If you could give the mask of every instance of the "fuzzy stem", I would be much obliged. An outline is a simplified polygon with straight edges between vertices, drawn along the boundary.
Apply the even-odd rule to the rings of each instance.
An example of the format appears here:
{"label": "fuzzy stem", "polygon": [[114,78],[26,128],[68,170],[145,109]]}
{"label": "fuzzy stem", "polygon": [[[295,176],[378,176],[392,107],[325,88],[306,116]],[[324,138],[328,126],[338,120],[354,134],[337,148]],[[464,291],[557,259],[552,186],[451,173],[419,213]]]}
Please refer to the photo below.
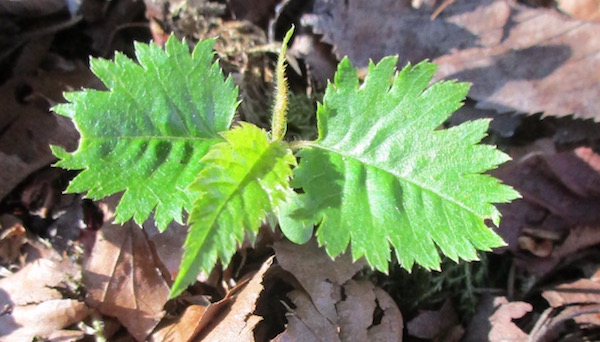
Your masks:
{"label": "fuzzy stem", "polygon": [[312,145],[313,141],[299,140],[295,141],[291,141],[289,144],[290,147],[293,151],[306,148],[309,148],[314,145]]}
{"label": "fuzzy stem", "polygon": [[287,128],[287,116],[288,94],[288,88],[287,79],[285,76],[285,60],[287,45],[294,31],[294,25],[287,32],[283,40],[281,49],[278,58],[276,69],[276,78],[275,101],[273,108],[271,123],[271,132],[273,140],[281,140],[285,135]]}

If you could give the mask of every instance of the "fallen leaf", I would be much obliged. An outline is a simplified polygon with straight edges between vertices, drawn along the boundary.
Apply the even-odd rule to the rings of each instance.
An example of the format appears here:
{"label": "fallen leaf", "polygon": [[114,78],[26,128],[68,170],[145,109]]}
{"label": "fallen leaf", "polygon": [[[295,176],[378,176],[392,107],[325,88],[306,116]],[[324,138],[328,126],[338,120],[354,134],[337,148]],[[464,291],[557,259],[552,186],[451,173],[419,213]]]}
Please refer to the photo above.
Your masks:
{"label": "fallen leaf", "polygon": [[531,304],[523,302],[510,302],[504,297],[494,297],[490,295],[484,295],[481,299],[474,316],[468,326],[464,341],[469,342],[488,341],[492,342],[519,341],[528,342],[528,335],[519,328],[512,320],[517,319],[522,317],[533,309]]}
{"label": "fallen leaf", "polygon": [[550,307],[541,316],[531,333],[531,337],[540,340],[557,340],[561,332],[566,331],[568,322],[575,322],[580,330],[590,326],[600,326],[600,268],[597,268],[595,272],[589,279],[585,278],[577,280],[573,282],[560,284],[542,292],[542,297],[549,303]]}
{"label": "fallen leaf", "polygon": [[[337,303],[336,306],[339,318],[339,325],[340,337],[342,341],[402,341],[403,322],[400,312],[395,305],[390,305],[391,297],[381,290],[376,292],[376,287],[370,281],[362,280],[359,281],[349,280],[343,286],[346,299]],[[391,320],[382,326],[374,323],[374,317],[378,309],[384,312],[382,316]],[[380,306],[380,300],[388,303],[387,307],[384,311]]]}
{"label": "fallen leaf", "polygon": [[556,0],[559,9],[563,12],[575,18],[585,20],[600,20],[600,0]]}
{"label": "fallen leaf", "polygon": [[375,302],[376,297],[373,291],[374,286],[371,282],[365,281],[356,282],[358,281],[349,280],[344,286],[346,299],[337,303],[336,308],[339,317],[340,333],[341,340],[346,341],[352,340],[363,341],[367,341],[367,330],[371,325],[373,321],[373,314],[377,305]]}
{"label": "fallen leaf", "polygon": [[264,288],[263,281],[265,274],[269,269],[273,262],[273,256],[264,262],[259,270],[254,274],[250,280],[239,292],[233,299],[229,310],[222,311],[221,314],[213,319],[212,323],[216,324],[212,329],[203,331],[200,340],[205,341],[254,341],[254,328],[262,319],[261,317],[253,314],[256,308],[257,302]]}
{"label": "fallen leaf", "polygon": [[279,341],[315,340],[320,341],[401,341],[403,328],[402,315],[391,297],[369,281],[350,279],[365,266],[362,261],[354,262],[349,254],[344,254],[333,260],[312,240],[303,245],[297,245],[287,241],[279,241],[274,244],[276,257],[282,269],[287,270],[298,282],[301,287],[286,294],[294,304],[295,308],[289,308],[287,329],[274,340]]}
{"label": "fallen leaf", "polygon": [[200,322],[206,311],[208,304],[206,305],[191,305],[187,307],[182,315],[176,320],[172,322],[169,322],[162,327],[160,327],[152,334],[148,340],[151,342],[167,342],[190,341],[198,332],[198,322]]}
{"label": "fallen leaf", "polygon": [[26,231],[19,219],[12,215],[8,214],[0,215],[0,264],[5,265],[5,266],[15,262],[20,255],[20,248],[27,242]]}
{"label": "fallen leaf", "polygon": [[426,6],[414,10],[408,1],[383,0],[369,1],[344,1],[318,0],[314,2],[313,13],[303,16],[302,22],[313,27],[316,32],[323,35],[324,41],[332,44],[339,59],[346,54],[357,66],[366,67],[369,59],[377,61],[387,55],[399,54],[401,66],[408,62],[416,63],[427,58],[439,65],[438,78],[456,79],[473,83],[469,96],[477,102],[477,108],[496,110],[500,112],[515,111],[556,116],[573,115],[577,118],[590,118],[600,122],[600,103],[596,100],[600,95],[596,70],[600,70],[600,40],[591,38],[600,35],[600,23],[580,21],[563,15],[552,9],[527,7],[511,0],[455,1],[444,9],[435,19],[431,20],[433,9]]}
{"label": "fallen leaf", "polygon": [[597,340],[597,338],[586,336],[585,331],[586,326],[580,326],[581,329],[573,329],[571,322],[579,317],[592,317],[589,315],[596,315],[600,314],[600,305],[596,304],[569,306],[559,311],[553,308],[549,308],[543,312],[530,333],[529,337],[529,341],[556,341],[561,340],[561,336],[568,334],[570,339],[574,341],[580,341]]}
{"label": "fallen leaf", "polygon": [[312,300],[305,292],[298,290],[293,290],[287,294],[288,298],[292,301],[296,308],[290,311],[286,316],[288,322],[286,330],[273,340],[277,342],[300,341],[341,341],[338,335],[337,327],[323,315],[314,305]]}
{"label": "fallen leaf", "polygon": [[587,303],[600,304],[600,282],[589,279],[581,279],[574,282],[556,286],[551,290],[543,291],[542,295],[552,307],[557,308],[567,305],[576,304],[583,304]]}
{"label": "fallen leaf", "polygon": [[63,101],[62,92],[83,86],[100,88],[97,80],[82,62],[65,64],[55,65],[53,70],[48,71],[38,70],[35,75],[20,76],[12,79],[0,86],[0,131],[4,133],[0,137],[0,183],[0,200],[13,190],[18,184],[35,171],[52,163],[55,159],[49,148],[50,144],[60,145],[70,150],[76,149],[78,134],[70,119],[51,113],[49,109],[51,105]]}
{"label": "fallen leaf", "polygon": [[402,341],[402,337],[404,325],[402,315],[395,302],[388,293],[381,289],[376,287],[374,290],[376,296],[376,300],[379,309],[383,311],[382,317],[380,323],[370,326],[368,330],[368,341],[394,341],[392,340]]}
{"label": "fallen leaf", "polygon": [[95,308],[104,315],[116,317],[136,340],[144,341],[160,321],[164,314],[163,307],[168,299],[169,287],[167,282],[159,270],[158,262],[153,254],[147,237],[141,228],[131,221],[122,226],[110,223],[113,219],[112,214],[117,197],[113,196],[106,200],[105,204],[109,209],[105,215],[106,222],[97,235],[93,249],[85,264],[84,273],[84,284],[87,290],[86,302],[90,307]]}
{"label": "fallen leaf", "polygon": [[35,340],[35,338],[45,338],[59,330],[81,321],[89,315],[90,311],[83,302],[71,299],[54,299],[35,304],[14,307],[10,313],[0,316],[0,339],[5,342],[18,342]]}
{"label": "fallen leaf", "polygon": [[178,274],[183,252],[183,247],[189,227],[186,225],[181,225],[174,221],[170,223],[165,231],[159,232],[154,219],[150,218],[143,224],[143,228],[152,244],[158,257],[170,275],[172,280],[174,280]]}
{"label": "fallen leaf", "polygon": [[[572,151],[553,154],[531,154],[498,170],[494,174],[505,183],[510,185],[520,192],[523,198],[508,204],[498,205],[503,217],[498,232],[508,244],[508,249],[517,255],[516,264],[539,277],[548,273],[563,259],[571,254],[600,242],[600,230],[594,228],[600,226],[600,213],[597,209],[600,205],[600,162],[600,157],[589,148],[582,147]],[[533,254],[546,257],[532,257]]]}
{"label": "fallen leaf", "polygon": [[[570,309],[574,314],[570,317],[564,317],[568,319],[572,319],[579,324],[592,324],[600,327],[600,317],[597,311],[588,312],[590,308],[597,308],[600,303],[600,278],[598,277],[600,269],[598,269],[591,279],[580,279],[571,283],[567,283],[556,286],[550,290],[543,291],[542,295],[550,305],[551,307],[562,310],[563,307],[574,306]],[[558,318],[553,319],[555,325]]]}
{"label": "fallen leaf", "polygon": [[8,277],[0,279],[0,289],[6,293],[7,297],[5,298],[6,302],[0,303],[0,308],[5,305],[14,306],[20,306],[38,303],[52,299],[61,299],[62,295],[55,289],[66,282],[67,279],[81,279],[81,272],[75,264],[70,259],[54,260],[45,257],[44,259],[39,259],[28,264],[24,268]]}
{"label": "fallen leaf", "polygon": [[[291,273],[299,282],[306,291],[312,300],[316,308],[328,319],[334,323],[337,319],[337,313],[334,305],[342,298],[338,287],[354,276],[357,272],[364,268],[365,264],[363,260],[353,263],[350,255],[346,254],[339,256],[335,261],[330,258],[323,249],[318,247],[316,241],[313,239],[303,245],[297,245],[287,241],[279,241],[274,244],[274,248],[277,259],[282,268]],[[302,263],[297,261],[302,259]]]}
{"label": "fallen leaf", "polygon": [[[219,301],[211,303],[199,296],[202,303],[191,305],[185,309],[184,313],[176,319],[171,319],[163,320],[148,340],[153,342],[174,341],[172,342],[198,340],[194,338],[201,333],[208,334],[213,327],[223,319],[234,320],[239,317],[223,318],[231,313],[232,305],[237,299],[238,293],[245,289],[250,279],[243,279],[234,287]],[[272,257],[263,264],[264,272],[269,269],[264,267],[267,263],[272,264]],[[255,303],[246,303],[250,309]],[[257,277],[260,273],[254,273],[253,278]],[[254,290],[259,289],[253,285]],[[259,276],[264,278],[264,273]],[[237,314],[242,309],[237,309]],[[262,267],[259,272],[263,271]],[[256,317],[251,319],[256,320]]]}
{"label": "fallen leaf", "polygon": [[0,307],[3,311],[0,317],[0,341],[30,341],[36,336],[46,338],[52,333],[82,320],[89,315],[90,311],[84,303],[71,299],[64,299],[58,288],[73,287],[67,280],[72,279],[76,281],[81,278],[81,272],[75,264],[69,259],[62,259],[52,260],[48,258],[37,260],[28,264],[18,272],[0,280]]}
{"label": "fallen leaf", "polygon": [[436,341],[455,342],[460,341],[464,333],[464,330],[458,321],[458,318],[450,300],[446,300],[443,305],[439,310],[427,310],[421,312],[407,324],[408,334],[421,339],[427,339]]}

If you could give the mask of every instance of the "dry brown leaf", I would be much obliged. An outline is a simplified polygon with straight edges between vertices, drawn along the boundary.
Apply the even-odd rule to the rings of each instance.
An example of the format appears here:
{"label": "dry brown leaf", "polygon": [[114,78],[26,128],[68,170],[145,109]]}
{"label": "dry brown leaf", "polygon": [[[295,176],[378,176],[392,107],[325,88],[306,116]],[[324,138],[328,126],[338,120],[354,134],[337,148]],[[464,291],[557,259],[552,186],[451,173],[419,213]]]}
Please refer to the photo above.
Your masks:
{"label": "dry brown leaf", "polygon": [[294,341],[298,340],[319,341],[401,341],[403,326],[402,316],[396,305],[389,295],[366,280],[354,280],[350,279],[364,266],[364,262],[353,263],[350,255],[346,253],[333,261],[323,249],[318,247],[314,239],[303,245],[296,245],[286,241],[281,241],[274,244],[277,259],[281,267],[289,272],[296,278],[302,289],[292,291],[287,295],[295,305],[295,309],[289,309],[287,330],[278,336],[277,341]]}
{"label": "dry brown leaf", "polygon": [[357,341],[367,341],[367,330],[371,325],[373,321],[373,313],[376,308],[374,286],[370,281],[359,281],[349,280],[344,286],[346,299],[337,303],[336,308],[339,316],[340,334],[341,340],[346,341],[354,340]]}
{"label": "dry brown leaf", "polygon": [[578,118],[591,118],[600,122],[600,88],[598,84],[600,65],[600,40],[592,38],[600,35],[600,23],[575,20],[550,9],[526,7],[511,0],[456,1],[449,6],[434,20],[429,19],[434,10],[425,6],[414,10],[408,1],[382,0],[364,2],[356,0],[346,1],[316,0],[312,14],[303,17],[303,22],[313,26],[316,32],[324,35],[324,40],[333,45],[338,58],[347,54],[357,66],[366,67],[370,58],[376,61],[387,55],[400,55],[400,66],[409,61],[415,63],[428,58],[440,66],[437,77],[467,81],[473,84],[469,96],[478,102],[477,108],[497,110],[501,112],[516,111],[532,114],[542,112],[546,115],[561,116],[573,114]]}
{"label": "dry brown leaf", "polygon": [[[111,212],[107,210],[106,222],[97,234],[93,250],[86,262],[84,270],[84,283],[88,292],[86,302],[89,306],[95,308],[105,315],[116,317],[137,341],[144,341],[156,326],[164,315],[163,307],[168,299],[169,291],[169,286],[159,269],[160,265],[153,254],[147,238],[141,228],[131,221],[122,226],[110,223],[113,218]],[[114,196],[107,200],[108,206],[112,209],[116,200]]]}
{"label": "dry brown leaf", "polygon": [[[275,243],[274,247],[277,259],[282,268],[291,273],[300,283],[307,292],[314,303],[315,307],[328,319],[334,323],[337,319],[338,315],[335,308],[335,303],[341,300],[341,294],[338,287],[350,279],[359,271],[365,267],[365,262],[361,259],[353,264],[351,256],[347,253],[340,256],[334,261],[327,254],[324,249],[318,247],[316,241],[313,239],[304,245],[297,245],[287,241],[280,241]],[[302,259],[302,263],[297,261]]]}
{"label": "dry brown leaf", "polygon": [[259,270],[232,300],[230,310],[222,311],[220,316],[213,318],[213,323],[217,325],[210,330],[205,330],[200,338],[203,341],[254,341],[254,328],[262,319],[261,317],[253,314],[256,308],[257,301],[264,289],[263,282],[265,274],[269,269],[273,262],[273,256],[264,262]]}
{"label": "dry brown leaf", "polygon": [[39,259],[27,265],[20,271],[0,280],[0,307],[3,311],[0,317],[0,341],[30,341],[35,335],[45,338],[55,331],[80,321],[89,315],[89,310],[84,303],[70,299],[63,299],[63,295],[56,289],[60,287],[66,288],[74,285],[66,283],[69,279],[76,280],[81,279],[81,270],[69,259],[47,259]]}
{"label": "dry brown leaf", "polygon": [[275,342],[308,341],[341,341],[338,335],[337,327],[325,317],[321,313],[314,305],[310,298],[305,292],[298,290],[293,290],[287,294],[288,298],[292,301],[296,308],[290,311],[286,316],[288,322],[286,330],[277,336],[274,340]]}
{"label": "dry brown leaf", "polygon": [[32,341],[36,336],[44,338],[48,337],[53,333],[60,329],[64,328],[81,321],[89,315],[90,311],[84,303],[71,299],[52,299],[36,304],[14,307],[10,313],[0,316],[0,340],[7,342],[13,342]]}
{"label": "dry brown leaf", "polygon": [[8,214],[0,215],[0,264],[7,265],[13,263],[17,260],[20,255],[20,249],[27,242],[26,231],[19,219],[12,215]]}
{"label": "dry brown leaf", "polygon": [[585,20],[600,20],[600,0],[556,0],[557,3],[560,10],[566,13],[574,18]]}
{"label": "dry brown leaf", "polygon": [[[232,317],[226,317],[232,313],[232,305],[238,300],[238,293],[245,290],[250,280],[246,278],[240,281],[220,300],[214,303],[210,303],[202,297],[195,300],[196,304],[189,306],[179,318],[173,319],[163,320],[149,339],[150,342],[169,341],[184,341],[197,340],[196,336],[200,334],[212,334],[211,330],[223,320],[236,320],[239,316]],[[238,304],[237,313],[244,309],[253,310],[257,303],[249,302]],[[260,321],[257,316],[249,318],[250,323],[247,326],[251,328]],[[264,263],[260,272],[268,270],[265,265],[268,263],[272,265],[272,257]],[[264,272],[254,274],[253,279],[257,277],[264,277]],[[257,291],[259,288],[253,285],[253,289]]]}
{"label": "dry brown leaf", "polygon": [[170,223],[165,231],[159,232],[152,217],[143,224],[143,229],[147,234],[149,239],[152,243],[158,257],[170,275],[172,280],[174,280],[178,274],[181,261],[183,254],[183,247],[188,231],[188,226],[179,224],[174,221]]}
{"label": "dry brown leaf", "polygon": [[464,342],[471,342],[487,341],[494,342],[524,342],[528,341],[528,335],[519,328],[512,320],[517,319],[522,317],[533,309],[531,304],[523,302],[510,302],[504,297],[494,297],[490,295],[484,295],[481,299],[476,312],[468,327]]}
{"label": "dry brown leaf", "polygon": [[458,321],[458,318],[450,300],[446,300],[443,305],[439,310],[429,310],[421,312],[407,324],[408,334],[417,338],[438,341],[453,342],[460,341],[460,340],[464,334],[464,330]]}
{"label": "dry brown leaf", "polygon": [[543,291],[542,295],[551,306],[541,316],[531,333],[531,337],[540,340],[556,340],[561,332],[565,330],[567,322],[574,321],[582,327],[591,326],[600,326],[600,281],[599,274],[600,269],[597,269],[595,274],[589,279],[580,279],[571,283],[567,283],[556,286],[550,290]]}
{"label": "dry brown leaf", "polygon": [[380,288],[374,288],[376,299],[378,306],[383,312],[381,322],[368,328],[368,341],[394,341],[392,340],[402,341],[402,337],[404,325],[402,315],[395,302],[388,293]]}
{"label": "dry brown leaf", "polygon": [[68,63],[62,60],[62,64],[51,71],[39,71],[33,76],[16,77],[7,82],[0,87],[0,129],[3,133],[0,138],[0,199],[2,199],[30,174],[44,166],[48,165],[55,160],[49,148],[50,144],[60,145],[70,150],[76,149],[78,134],[70,119],[49,112],[50,105],[63,101],[62,95],[63,91],[76,89],[83,86],[100,88],[97,80],[83,63]]}
{"label": "dry brown leaf", "polygon": [[[509,164],[495,172],[496,176],[519,191],[523,198],[508,204],[499,205],[503,218],[498,231],[508,243],[508,248],[518,255],[517,264],[532,273],[541,276],[548,273],[565,257],[582,249],[600,242],[600,230],[594,228],[600,226],[600,213],[597,209],[600,205],[600,166],[600,156],[596,155],[591,149],[582,147],[573,151],[554,154],[533,154],[523,157],[520,161]],[[534,257],[529,254],[540,255],[550,254],[544,258]]]}
{"label": "dry brown leaf", "polygon": [[[364,280],[358,281],[350,280],[343,285],[346,299],[336,304],[336,308],[339,316],[340,337],[342,341],[402,341],[403,322],[400,312],[389,295],[382,290],[376,291],[377,289],[372,282]],[[378,307],[382,312],[382,316],[387,320],[384,325],[374,324],[374,318]],[[380,300],[387,304],[385,309],[381,307]]]}
{"label": "dry brown leaf", "polygon": [[551,290],[544,291],[542,295],[552,307],[557,308],[567,305],[574,304],[600,304],[600,282],[589,279],[581,279],[574,282],[560,285],[555,287]]}
{"label": "dry brown leaf", "polygon": [[207,305],[192,305],[187,307],[181,317],[174,322],[168,324],[158,329],[152,335],[149,339],[150,342],[169,342],[188,341],[194,337],[198,332],[197,328],[199,323],[207,310]]}
{"label": "dry brown leaf", "polygon": [[69,279],[81,279],[81,272],[75,264],[70,260],[66,258],[62,260],[39,259],[26,265],[23,269],[6,278],[0,279],[0,289],[6,293],[6,302],[1,303],[0,308],[4,305],[15,306],[39,303],[52,299],[61,299],[62,295],[55,288],[63,284]]}

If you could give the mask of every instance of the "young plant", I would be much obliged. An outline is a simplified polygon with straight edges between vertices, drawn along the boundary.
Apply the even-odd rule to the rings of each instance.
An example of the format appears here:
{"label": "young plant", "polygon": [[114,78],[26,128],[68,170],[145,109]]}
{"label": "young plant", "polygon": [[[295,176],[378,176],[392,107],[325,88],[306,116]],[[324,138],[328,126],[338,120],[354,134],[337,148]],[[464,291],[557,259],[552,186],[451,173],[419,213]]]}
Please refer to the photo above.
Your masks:
{"label": "young plant", "polygon": [[116,222],[124,222],[132,218],[141,225],[152,213],[161,231],[173,220],[181,223],[184,211],[189,213],[189,230],[180,271],[170,293],[173,298],[195,281],[199,271],[211,272],[218,259],[226,266],[245,237],[253,241],[263,219],[276,216],[285,237],[302,244],[311,237],[315,226],[317,240],[333,258],[347,250],[349,244],[354,260],[364,257],[374,269],[387,272],[393,247],[397,260],[409,271],[415,262],[429,269],[439,269],[440,251],[452,259],[476,260],[476,250],[486,250],[503,245],[503,240],[485,225],[484,219],[499,225],[500,215],[492,203],[507,202],[518,197],[516,191],[484,173],[509,159],[492,146],[478,144],[486,133],[490,121],[476,120],[448,129],[438,129],[452,112],[459,108],[469,89],[468,84],[446,81],[429,85],[437,66],[427,61],[396,71],[397,57],[386,57],[376,64],[370,63],[365,81],[360,83],[356,70],[346,57],[342,60],[317,109],[318,137],[315,141],[285,141],[287,97],[285,70],[285,47],[292,34],[291,29],[285,38],[276,69],[277,85],[271,133],[246,122],[232,123],[238,100],[238,92],[230,77],[224,78],[212,51],[213,39],[199,42],[191,54],[186,43],[170,36],[163,50],[154,44],[135,44],[137,63],[118,53],[113,60],[91,59],[91,70],[107,85],[108,92],[88,89],[64,94],[69,103],[53,107],[56,112],[72,119],[81,135],[79,147],[72,153],[54,145],[51,150],[59,159],[56,165],[67,169],[82,170],[69,185],[67,192],[85,192],[94,200],[123,191],[123,196],[116,210]]}

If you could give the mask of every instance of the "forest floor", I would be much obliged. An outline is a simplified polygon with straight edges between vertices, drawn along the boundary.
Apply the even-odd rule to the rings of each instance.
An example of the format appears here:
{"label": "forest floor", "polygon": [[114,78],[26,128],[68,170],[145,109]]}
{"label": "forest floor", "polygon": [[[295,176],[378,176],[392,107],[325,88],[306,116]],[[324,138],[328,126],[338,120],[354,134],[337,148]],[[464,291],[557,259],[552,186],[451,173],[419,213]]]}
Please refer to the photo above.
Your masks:
{"label": "forest floor", "polygon": [[[600,1],[487,0],[462,1],[408,0],[335,1],[265,0],[192,1],[174,0],[66,0],[0,1],[0,341],[270,341],[600,341],[600,67]],[[507,246],[481,255],[478,262],[443,261],[441,272],[430,272],[415,266],[411,274],[393,262],[388,275],[373,271],[346,255],[333,260],[312,240],[301,247],[285,240],[277,228],[263,224],[255,245],[243,244],[229,266],[203,275],[183,294],[169,301],[168,292],[179,269],[187,226],[174,223],[161,234],[149,219],[141,228],[132,222],[120,226],[112,222],[117,195],[97,202],[85,198],[85,194],[63,193],[76,172],[51,167],[56,160],[48,146],[59,145],[74,151],[80,138],[71,121],[52,112],[49,108],[64,101],[63,92],[84,88],[107,89],[89,70],[89,56],[110,59],[117,50],[134,59],[134,41],[164,43],[171,32],[193,44],[199,40],[217,36],[215,50],[222,68],[239,85],[241,102],[236,118],[268,129],[275,62],[283,35],[294,24],[296,29],[288,50],[291,116],[288,137],[316,137],[315,107],[344,55],[365,74],[370,61],[397,54],[400,67],[427,59],[440,66],[435,80],[454,79],[472,83],[466,103],[444,125],[448,127],[479,118],[493,119],[485,143],[496,145],[513,159],[491,173],[520,192],[522,198],[498,207],[503,216],[499,227],[491,227],[506,240]]]}

